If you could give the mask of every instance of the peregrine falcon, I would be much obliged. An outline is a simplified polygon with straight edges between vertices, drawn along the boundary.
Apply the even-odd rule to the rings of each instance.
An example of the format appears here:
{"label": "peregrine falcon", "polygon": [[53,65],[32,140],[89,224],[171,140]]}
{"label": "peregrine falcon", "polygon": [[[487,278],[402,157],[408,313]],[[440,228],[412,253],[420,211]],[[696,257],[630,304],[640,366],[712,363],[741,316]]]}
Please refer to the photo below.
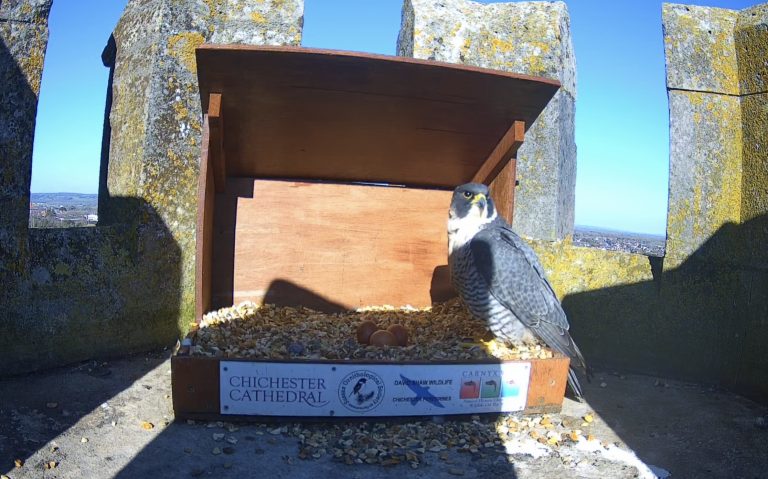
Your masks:
{"label": "peregrine falcon", "polygon": [[470,183],[457,187],[454,191],[449,212],[448,227],[448,251],[452,282],[473,316],[487,323],[491,332],[500,340],[530,342],[537,337],[552,349],[571,358],[571,368],[568,375],[568,382],[577,398],[582,399],[582,390],[573,368],[587,372],[584,358],[570,335],[567,318],[534,252],[497,213],[486,186],[478,183]]}

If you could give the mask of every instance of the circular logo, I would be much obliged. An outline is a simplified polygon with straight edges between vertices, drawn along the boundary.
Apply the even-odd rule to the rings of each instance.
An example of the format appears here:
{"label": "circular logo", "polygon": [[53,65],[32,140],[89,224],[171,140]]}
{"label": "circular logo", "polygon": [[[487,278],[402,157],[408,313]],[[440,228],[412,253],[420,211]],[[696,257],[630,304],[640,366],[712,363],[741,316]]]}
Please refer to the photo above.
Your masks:
{"label": "circular logo", "polygon": [[357,370],[348,374],[341,380],[338,392],[340,401],[344,407],[352,411],[359,412],[364,412],[369,411],[375,408],[383,401],[385,388],[383,379],[377,374],[371,371],[365,370]]}

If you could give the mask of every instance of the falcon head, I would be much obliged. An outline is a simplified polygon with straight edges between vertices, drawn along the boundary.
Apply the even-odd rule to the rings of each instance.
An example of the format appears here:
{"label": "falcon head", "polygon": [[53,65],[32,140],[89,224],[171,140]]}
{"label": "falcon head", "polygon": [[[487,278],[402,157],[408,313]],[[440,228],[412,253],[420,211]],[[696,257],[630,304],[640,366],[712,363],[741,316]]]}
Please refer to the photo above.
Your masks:
{"label": "falcon head", "polygon": [[470,183],[459,186],[454,190],[449,212],[448,227],[449,255],[472,239],[482,228],[496,219],[497,215],[493,202],[490,197],[488,187],[482,184],[474,183]]}
{"label": "falcon head", "polygon": [[476,183],[467,183],[456,188],[453,193],[449,214],[450,220],[468,220],[474,222],[486,223],[491,221],[497,216],[493,202],[490,197],[488,187],[482,184]]}

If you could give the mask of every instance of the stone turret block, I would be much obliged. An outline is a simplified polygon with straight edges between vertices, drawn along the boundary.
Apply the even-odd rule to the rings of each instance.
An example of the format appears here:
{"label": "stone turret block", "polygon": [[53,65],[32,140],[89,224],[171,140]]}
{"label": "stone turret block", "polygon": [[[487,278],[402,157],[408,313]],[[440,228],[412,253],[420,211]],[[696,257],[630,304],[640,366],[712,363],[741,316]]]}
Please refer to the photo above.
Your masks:
{"label": "stone turret block", "polygon": [[768,93],[768,4],[762,4],[739,12],[736,24],[735,37],[737,48],[739,72],[739,81],[742,94]]}
{"label": "stone turret block", "polygon": [[33,141],[38,98],[48,37],[47,20],[53,0],[5,0],[0,3],[0,283],[6,284],[5,291],[10,290],[11,276],[17,278],[27,270],[27,226],[28,222]]}
{"label": "stone turret block", "polygon": [[725,223],[739,223],[742,197],[742,140],[740,99],[735,96],[673,90],[669,92],[670,112],[670,185],[667,236],[667,256],[684,258],[694,253]]}
{"label": "stone turret block", "polygon": [[405,0],[397,50],[399,55],[439,61],[464,64],[556,79],[561,82],[562,88],[527,132],[525,142],[518,152],[517,173],[520,184],[515,193],[514,227],[519,233],[532,238],[551,240],[561,239],[572,232],[574,220],[576,153],[574,134],[574,119],[576,88],[575,58],[572,45],[567,7],[564,2],[528,2],[484,4],[466,0]]}
{"label": "stone turret block", "polygon": [[676,4],[663,4],[662,11],[667,79],[667,88],[739,95],[739,89],[736,47],[733,35],[738,13],[732,10]]}

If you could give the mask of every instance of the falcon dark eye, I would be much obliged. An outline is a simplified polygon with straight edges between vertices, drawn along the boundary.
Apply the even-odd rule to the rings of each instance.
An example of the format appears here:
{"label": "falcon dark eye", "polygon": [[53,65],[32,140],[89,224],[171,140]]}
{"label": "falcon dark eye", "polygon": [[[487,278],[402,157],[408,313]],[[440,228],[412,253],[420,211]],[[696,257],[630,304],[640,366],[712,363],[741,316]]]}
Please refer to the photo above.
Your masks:
{"label": "falcon dark eye", "polygon": [[468,199],[472,197],[473,196],[471,192],[467,191],[464,191],[463,194],[464,197]]}

